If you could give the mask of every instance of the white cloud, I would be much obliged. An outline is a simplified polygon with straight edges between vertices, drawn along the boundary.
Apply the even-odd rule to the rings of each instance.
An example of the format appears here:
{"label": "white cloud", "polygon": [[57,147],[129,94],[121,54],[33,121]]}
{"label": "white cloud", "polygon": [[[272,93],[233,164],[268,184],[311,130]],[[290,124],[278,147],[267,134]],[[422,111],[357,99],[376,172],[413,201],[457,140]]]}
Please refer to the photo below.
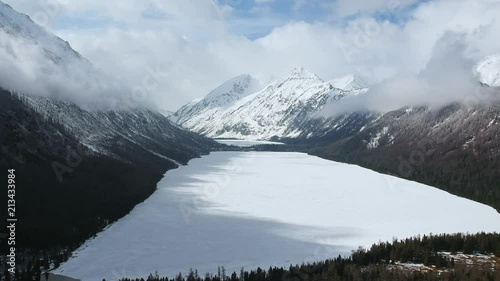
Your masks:
{"label": "white cloud", "polygon": [[[13,90],[20,93],[26,93],[49,97],[57,97],[74,102],[86,107],[105,109],[111,108],[123,100],[123,95],[127,90],[111,77],[92,68],[91,64],[74,56],[70,56],[62,58],[58,57],[61,53],[53,53],[54,49],[61,46],[44,49],[30,40],[16,37],[11,34],[0,29],[0,76],[1,86],[9,90]],[[134,106],[140,105],[137,102]]]}
{"label": "white cloud", "polygon": [[[336,1],[332,9],[332,17],[358,14],[356,18],[347,23],[311,22],[288,22],[277,27],[265,37],[253,41],[234,33],[232,24],[239,24],[243,21],[256,29],[263,24],[279,24],[275,19],[267,19],[267,23],[237,18],[229,6],[210,0],[174,0],[170,1],[152,0],[147,1],[127,0],[98,1],[50,0],[64,2],[55,17],[53,23],[65,21],[64,25],[53,25],[52,29],[101,69],[118,78],[131,88],[140,84],[147,72],[145,68],[160,68],[169,75],[161,79],[159,87],[149,94],[151,101],[163,107],[175,109],[192,99],[201,97],[225,80],[242,73],[249,73],[266,79],[283,75],[296,66],[304,66],[326,80],[353,72],[360,74],[373,83],[391,80],[395,89],[404,85],[427,85],[433,87],[422,73],[435,55],[435,44],[449,32],[463,34],[461,39],[466,47],[465,54],[455,53],[458,58],[473,62],[487,55],[500,52],[500,24],[496,17],[500,12],[499,1],[487,0],[436,0],[422,4],[415,9],[406,12],[407,22],[395,23],[373,19],[369,16],[375,11],[406,7],[415,4],[415,0],[401,0],[399,7],[390,1]],[[394,91],[393,100],[413,101],[426,98],[409,87],[403,91]],[[8,0],[17,8],[32,15],[41,10],[29,0]],[[90,27],[75,19],[87,19],[94,23]],[[145,13],[153,10],[158,17],[144,17]]]}

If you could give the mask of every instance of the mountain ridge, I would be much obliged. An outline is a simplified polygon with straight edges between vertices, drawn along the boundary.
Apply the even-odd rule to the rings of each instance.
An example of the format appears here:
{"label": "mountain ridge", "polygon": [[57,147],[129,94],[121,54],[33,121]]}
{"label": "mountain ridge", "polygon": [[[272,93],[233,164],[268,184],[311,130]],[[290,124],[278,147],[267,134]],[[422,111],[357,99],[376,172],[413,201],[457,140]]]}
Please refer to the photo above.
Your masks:
{"label": "mountain ridge", "polygon": [[301,124],[310,120],[326,105],[339,100],[349,95],[356,95],[365,91],[365,89],[358,89],[353,86],[347,90],[336,88],[313,73],[302,67],[296,67],[287,76],[272,83],[260,91],[248,95],[229,104],[231,106],[220,107],[207,114],[203,105],[210,99],[210,94],[198,101],[189,103],[176,112],[173,119],[176,123],[194,131],[210,137],[263,139],[297,137],[303,133],[299,128]]}

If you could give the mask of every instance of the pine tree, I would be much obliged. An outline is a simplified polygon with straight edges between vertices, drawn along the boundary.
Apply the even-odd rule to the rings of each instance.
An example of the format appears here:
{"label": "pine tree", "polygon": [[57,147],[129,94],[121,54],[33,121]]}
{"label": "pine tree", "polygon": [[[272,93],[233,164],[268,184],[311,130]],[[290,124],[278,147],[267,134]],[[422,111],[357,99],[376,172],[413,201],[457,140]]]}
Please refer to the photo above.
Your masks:
{"label": "pine tree", "polygon": [[244,276],[245,276],[244,273],[244,268],[242,267],[240,271],[239,281],[245,281]]}
{"label": "pine tree", "polygon": [[189,274],[187,278],[187,281],[196,281],[195,275],[193,270],[191,267],[189,270]]}

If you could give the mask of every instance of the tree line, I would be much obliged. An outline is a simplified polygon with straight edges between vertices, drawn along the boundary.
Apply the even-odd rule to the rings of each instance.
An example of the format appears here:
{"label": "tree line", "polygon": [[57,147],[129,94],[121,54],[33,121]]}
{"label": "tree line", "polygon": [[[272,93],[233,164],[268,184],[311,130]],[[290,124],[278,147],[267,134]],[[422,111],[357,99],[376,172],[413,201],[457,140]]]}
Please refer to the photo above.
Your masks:
{"label": "tree line", "polygon": [[[375,244],[369,250],[360,248],[352,253],[350,257],[338,257],[333,259],[307,264],[291,265],[287,268],[279,267],[271,267],[267,270],[260,268],[249,271],[243,269],[238,273],[226,274],[224,267],[219,267],[216,274],[207,274],[200,276],[197,270],[191,269],[185,277],[180,273],[170,279],[166,277],[160,277],[158,273],[152,274],[145,278],[124,278],[119,281],[359,281],[415,281],[419,280],[440,281],[466,281],[470,280],[479,281],[500,281],[500,270],[487,270],[476,264],[466,264],[456,262],[452,259],[438,253],[443,252],[473,254],[493,254],[500,258],[500,234],[479,233],[480,234],[427,235]],[[406,270],[398,269],[392,266],[396,261],[404,263],[412,263],[433,266],[434,270]]]}

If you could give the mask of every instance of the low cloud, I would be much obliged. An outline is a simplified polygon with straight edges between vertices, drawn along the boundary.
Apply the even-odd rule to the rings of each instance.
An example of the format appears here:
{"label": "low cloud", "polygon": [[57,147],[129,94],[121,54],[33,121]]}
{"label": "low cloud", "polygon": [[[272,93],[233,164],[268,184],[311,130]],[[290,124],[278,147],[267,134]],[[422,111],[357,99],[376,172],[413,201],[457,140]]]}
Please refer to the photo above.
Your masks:
{"label": "low cloud", "polygon": [[[353,72],[365,78],[374,86],[366,98],[357,97],[343,102],[353,105],[345,108],[390,109],[403,104],[431,103],[440,104],[452,100],[461,100],[473,84],[472,66],[486,56],[500,52],[500,22],[497,18],[500,13],[499,0],[443,0],[425,1],[401,0],[396,8],[392,0],[375,1],[370,4],[358,1],[339,1],[327,6],[332,8],[331,16],[351,16],[344,21],[292,21],[284,19],[262,18],[256,23],[254,18],[238,17],[229,6],[243,5],[243,1],[182,0],[170,1],[98,0],[80,1],[53,0],[62,4],[51,15],[52,22],[64,22],[52,28],[55,33],[68,41],[97,67],[120,82],[120,88],[104,79],[101,83],[109,96],[147,92],[143,102],[174,111],[190,100],[202,97],[223,82],[237,75],[247,73],[266,81],[284,76],[294,67],[303,66],[326,80],[337,78]],[[27,81],[38,75],[37,82],[53,81],[52,86],[36,85],[48,94],[56,81],[68,81],[66,73],[55,74],[47,79],[46,75],[29,73],[32,66],[28,63],[17,68],[18,76],[2,67],[3,76],[26,77]],[[251,29],[271,24],[274,28],[270,33],[257,39],[246,38],[244,27],[234,30],[234,22]],[[29,0],[5,0],[33,15],[43,11]],[[101,93],[70,97],[91,101],[94,96],[101,100]],[[29,92],[29,83],[16,83],[9,78],[9,83]],[[160,73],[154,83],[143,83],[151,78],[150,73],[152,69]],[[85,92],[85,87],[72,82],[75,89],[71,93]],[[34,69],[43,68],[41,58],[35,57],[40,67]],[[443,55],[439,51],[440,46],[446,50]],[[313,2],[332,3],[327,1],[318,0]]]}
{"label": "low cloud", "polygon": [[467,43],[465,34],[447,33],[437,42],[431,57],[426,67],[416,75],[401,75],[371,86],[368,92],[360,95],[348,97],[325,108],[320,115],[325,116],[333,116],[354,111],[386,112],[408,106],[428,106],[438,108],[453,103],[460,103],[468,105],[472,103],[482,103],[500,99],[500,95],[494,94],[495,90],[480,84],[473,70],[476,64],[475,60],[467,56],[472,51]]}
{"label": "low cloud", "polygon": [[500,95],[493,94],[495,90],[480,84],[473,70],[476,64],[475,60],[469,57],[469,53],[476,52],[467,44],[466,35],[449,32],[436,42],[431,58],[425,68],[415,75],[401,75],[371,86],[368,92],[360,95],[349,97],[325,108],[321,115],[328,116],[342,114],[355,111],[386,112],[408,106],[427,106],[438,108],[453,103],[471,104],[471,102],[481,103],[499,99]]}
{"label": "low cloud", "polygon": [[146,97],[148,88],[155,83],[152,72],[150,80],[145,79],[144,87],[130,88],[125,86],[115,78],[95,68],[90,62],[73,51],[64,41],[56,40],[45,46],[42,46],[31,39],[0,29],[0,86],[7,90],[20,93],[53,98],[72,102],[88,109],[106,110],[111,109],[124,109],[142,106],[151,106],[151,102]]}

